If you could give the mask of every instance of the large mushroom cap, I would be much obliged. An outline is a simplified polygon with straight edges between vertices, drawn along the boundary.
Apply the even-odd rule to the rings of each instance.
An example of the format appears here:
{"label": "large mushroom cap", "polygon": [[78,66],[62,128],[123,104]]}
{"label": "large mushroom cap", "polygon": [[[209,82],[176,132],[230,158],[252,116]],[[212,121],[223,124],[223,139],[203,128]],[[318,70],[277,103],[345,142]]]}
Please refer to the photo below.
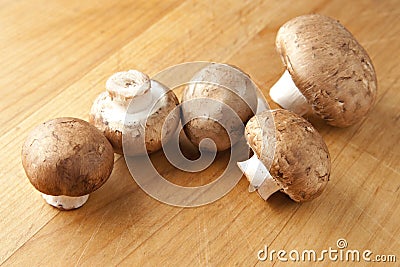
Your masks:
{"label": "large mushroom cap", "polygon": [[271,175],[282,189],[287,194],[295,201],[306,201],[314,199],[322,193],[329,179],[331,166],[330,157],[327,147],[321,136],[313,127],[310,123],[303,118],[287,110],[280,109],[271,111],[266,110],[250,119],[245,128],[245,136],[248,143],[261,161],[268,168]]}
{"label": "large mushroom cap", "polygon": [[[185,87],[182,97],[182,103],[189,102],[190,104],[186,105],[182,105],[182,121],[185,133],[191,142],[198,146],[203,139],[208,138],[214,141],[218,151],[226,150],[236,143],[243,135],[244,123],[248,121],[254,114],[257,108],[257,101],[256,88],[249,76],[237,67],[225,64],[210,63],[193,76],[189,85]],[[205,148],[211,150],[211,148]]]}
{"label": "large mushroom cap", "polygon": [[276,38],[276,46],[282,60],[290,74],[295,84],[311,105],[315,113],[325,120],[331,125],[341,127],[346,127],[358,122],[368,113],[376,98],[377,82],[375,71],[372,62],[367,53],[348,30],[336,20],[322,15],[313,14],[297,17],[284,24],[280,29]]}
{"label": "large mushroom cap", "polygon": [[62,195],[74,197],[86,195],[91,193],[100,187],[109,177],[113,169],[114,157],[112,146],[101,132],[87,122],[76,118],[57,118],[41,124],[30,132],[22,148],[22,163],[27,176],[34,187],[41,192],[47,195],[57,196]]}

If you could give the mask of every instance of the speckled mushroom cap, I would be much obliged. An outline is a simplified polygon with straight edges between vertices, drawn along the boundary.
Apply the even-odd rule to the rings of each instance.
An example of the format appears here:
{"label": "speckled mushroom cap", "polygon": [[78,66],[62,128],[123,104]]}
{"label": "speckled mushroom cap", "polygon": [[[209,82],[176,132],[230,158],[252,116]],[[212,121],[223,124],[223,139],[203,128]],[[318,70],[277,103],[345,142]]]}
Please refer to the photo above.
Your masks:
{"label": "speckled mushroom cap", "polygon": [[111,145],[102,133],[88,122],[75,118],[58,118],[46,122],[39,125],[30,132],[23,145],[22,152],[22,163],[27,176],[34,187],[41,192],[48,195],[57,196],[62,195],[74,197],[83,196],[91,193],[103,185],[110,175],[112,171],[114,162],[114,153]]}
{"label": "speckled mushroom cap", "polygon": [[[131,156],[140,155],[157,151],[162,147],[162,141],[168,140],[177,128],[179,123],[180,118],[179,109],[175,109],[179,102],[174,92],[162,84],[154,80],[150,80],[150,85],[153,95],[154,102],[145,110],[138,113],[129,114],[129,108],[117,105],[109,92],[103,92],[96,98],[92,106],[89,116],[89,122],[101,130],[111,143],[116,153]],[[167,117],[169,121],[166,121]]]}
{"label": "speckled mushroom cap", "polygon": [[331,166],[330,157],[327,147],[321,136],[308,121],[292,112],[287,110],[280,109],[271,111],[266,110],[250,119],[245,128],[245,136],[249,145],[260,160],[268,169],[273,178],[286,194],[287,194],[294,200],[299,202],[312,200],[321,194],[326,186],[329,179]]}
{"label": "speckled mushroom cap", "polygon": [[376,97],[377,87],[377,81],[375,72],[372,62],[367,53],[348,30],[336,20],[322,15],[315,14],[297,17],[287,22],[280,28],[276,38],[276,48],[297,87],[305,97],[316,114],[333,126],[346,127],[356,123],[362,119],[372,107]]}
{"label": "speckled mushroom cap", "polygon": [[[196,101],[190,102],[190,105],[182,105],[182,121],[185,133],[191,142],[198,146],[202,140],[206,138],[210,138],[214,141],[218,151],[222,151],[227,149],[243,136],[244,123],[248,121],[254,114],[257,108],[257,97],[255,87],[249,75],[245,73],[236,66],[225,64],[210,63],[193,76],[189,85],[185,87],[182,96],[182,103],[193,100],[200,99],[208,99],[212,100],[207,103],[200,101]],[[232,111],[238,116],[239,120],[234,116],[232,116]]]}

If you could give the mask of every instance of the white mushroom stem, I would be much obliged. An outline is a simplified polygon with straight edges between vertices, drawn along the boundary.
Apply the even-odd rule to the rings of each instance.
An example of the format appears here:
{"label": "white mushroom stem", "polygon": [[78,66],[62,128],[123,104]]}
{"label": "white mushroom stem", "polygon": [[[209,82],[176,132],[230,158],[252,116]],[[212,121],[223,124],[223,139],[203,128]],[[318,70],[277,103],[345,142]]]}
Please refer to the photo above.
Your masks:
{"label": "white mushroom stem", "polygon": [[268,170],[258,158],[255,153],[251,158],[245,161],[241,162],[237,162],[237,164],[240,169],[244,174],[250,183],[249,188],[249,192],[253,192],[257,190],[261,197],[266,201],[272,194],[281,189],[281,187],[277,184],[275,180],[270,174]]}
{"label": "white mushroom stem", "polygon": [[72,197],[63,195],[57,196],[47,195],[43,193],[42,192],[42,196],[47,203],[59,209],[67,210],[76,209],[80,207],[85,204],[89,197],[89,195],[87,195],[76,197]]}
{"label": "white mushroom stem", "polygon": [[106,84],[106,88],[110,95],[114,95],[113,99],[116,105],[120,105],[125,108],[129,106],[129,113],[136,113],[140,111],[144,110],[149,107],[153,100],[152,92],[151,87],[151,82],[148,76],[141,72],[134,70],[128,70],[130,71],[118,72],[114,74],[107,80]]}
{"label": "white mushroom stem", "polygon": [[286,70],[281,77],[271,88],[269,93],[272,100],[278,104],[285,109],[287,109],[301,116],[305,114],[310,111],[310,106],[304,96],[295,85],[289,72]]}
{"label": "white mushroom stem", "polygon": [[127,103],[129,106],[128,113],[136,113],[143,110],[147,109],[153,102],[153,97],[150,91],[150,90],[145,93],[145,94],[138,96],[133,97],[131,100],[127,101]]}

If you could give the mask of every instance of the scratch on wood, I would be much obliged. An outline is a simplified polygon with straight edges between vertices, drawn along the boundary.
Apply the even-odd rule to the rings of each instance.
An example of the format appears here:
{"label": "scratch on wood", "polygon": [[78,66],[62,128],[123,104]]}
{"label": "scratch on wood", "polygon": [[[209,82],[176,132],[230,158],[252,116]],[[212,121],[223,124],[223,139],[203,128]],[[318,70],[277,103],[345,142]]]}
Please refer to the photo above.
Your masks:
{"label": "scratch on wood", "polygon": [[[204,249],[205,263],[202,264],[209,265],[210,260],[209,255],[209,246],[207,229],[206,222],[206,217],[203,209],[201,209],[202,213],[202,217],[201,224],[199,221],[199,228],[203,228],[199,230],[201,238],[202,237],[200,240],[201,243],[203,239],[204,245]],[[201,266],[202,262],[201,264],[200,252],[199,254],[199,262]]]}
{"label": "scratch on wood", "polygon": [[107,215],[109,210],[106,210],[103,215],[100,221],[100,222],[92,234],[90,238],[87,242],[85,246],[76,263],[75,266],[79,266],[79,263],[86,251],[92,241],[99,231],[104,221],[104,217]]}

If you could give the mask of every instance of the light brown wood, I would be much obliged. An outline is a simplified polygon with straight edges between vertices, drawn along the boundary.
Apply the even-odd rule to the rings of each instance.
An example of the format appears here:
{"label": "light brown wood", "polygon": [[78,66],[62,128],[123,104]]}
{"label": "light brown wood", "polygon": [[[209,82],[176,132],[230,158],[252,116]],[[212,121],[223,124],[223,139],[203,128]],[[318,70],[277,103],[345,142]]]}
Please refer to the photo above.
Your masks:
{"label": "light brown wood", "polygon": [[[317,251],[336,247],[336,240],[346,238],[350,249],[371,250],[376,254],[395,254],[400,262],[400,107],[398,54],[400,50],[398,18],[400,14],[399,1],[321,1],[191,1],[187,0],[151,1],[34,1],[2,1],[0,11],[0,111],[1,154],[0,167],[0,264],[21,266],[86,265],[195,265],[226,266],[234,264],[244,266],[271,263],[258,261],[256,253],[267,245],[271,250],[313,249]],[[87,119],[90,107],[97,94],[103,91],[106,78],[117,71],[135,68],[153,75],[171,65],[194,60],[207,60],[235,64],[250,74],[266,96],[270,87],[284,70],[274,47],[275,35],[280,25],[294,16],[316,12],[337,18],[350,30],[369,53],[375,65],[378,78],[378,97],[374,109],[365,120],[350,128],[340,129],[327,126],[314,118],[309,118],[323,136],[329,148],[333,162],[331,180],[321,197],[309,203],[297,204],[278,192],[265,202],[256,194],[247,192],[248,183],[244,177],[229,194],[214,203],[197,208],[179,208],[160,203],[143,192],[131,177],[122,157],[116,157],[114,171],[106,184],[90,196],[88,203],[77,211],[61,212],[45,204],[26,178],[20,160],[20,149],[28,131],[41,122],[60,116],[71,116]],[[176,184],[192,185],[205,184],[219,175],[226,165],[227,155],[220,155],[211,168],[199,174],[190,174],[174,169],[160,152],[151,156],[161,174]],[[288,264],[274,260],[276,266]],[[332,265],[326,259],[324,265]]]}

